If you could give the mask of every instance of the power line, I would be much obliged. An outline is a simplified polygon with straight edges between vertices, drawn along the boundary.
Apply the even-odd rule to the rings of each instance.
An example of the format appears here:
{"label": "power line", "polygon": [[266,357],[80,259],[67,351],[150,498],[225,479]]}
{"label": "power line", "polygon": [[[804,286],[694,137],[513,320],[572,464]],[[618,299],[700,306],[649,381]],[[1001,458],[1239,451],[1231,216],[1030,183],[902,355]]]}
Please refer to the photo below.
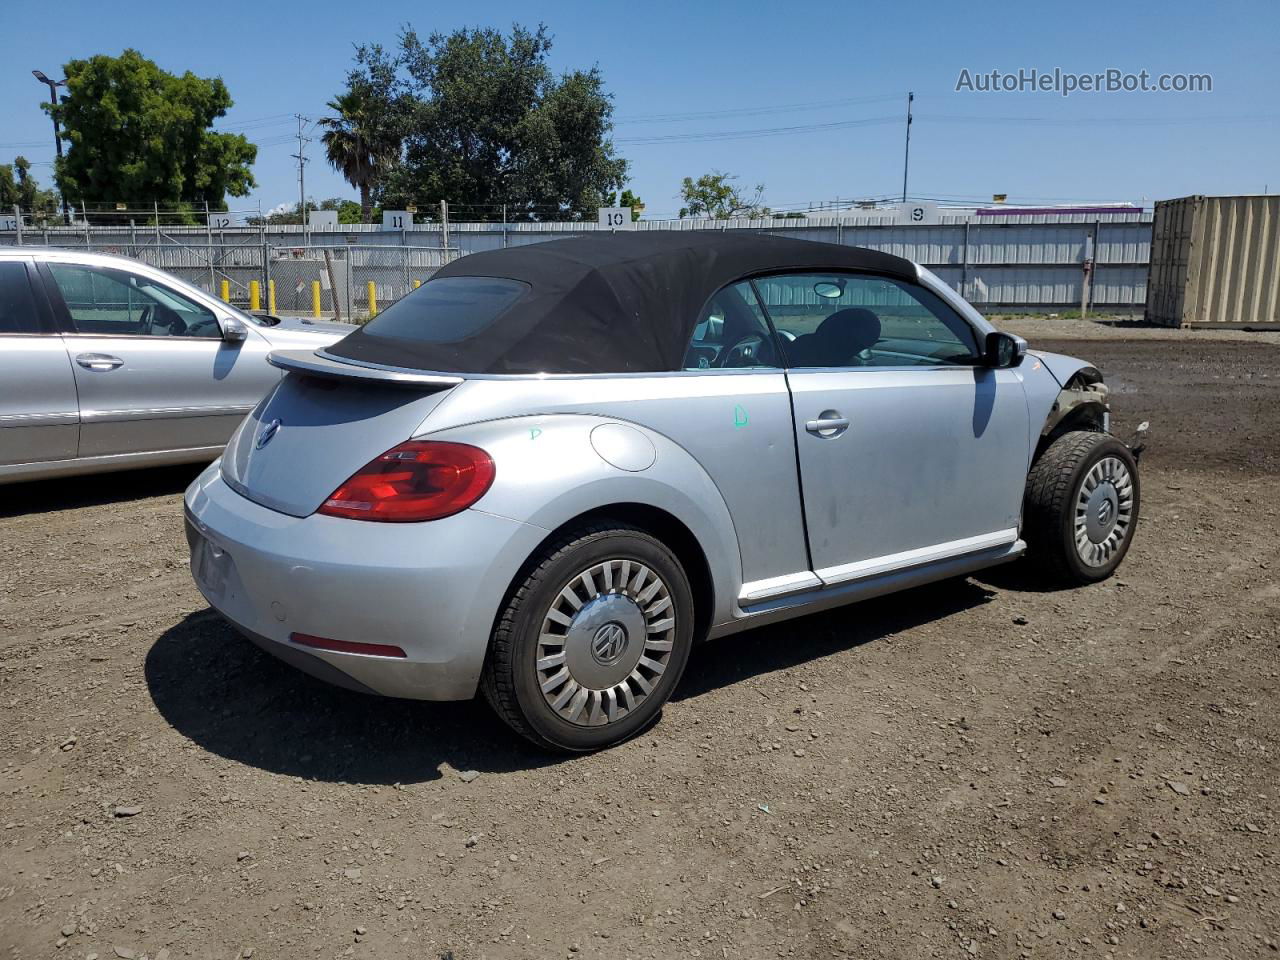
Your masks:
{"label": "power line", "polygon": [[1065,118],[1022,116],[994,116],[927,114],[919,115],[919,119],[945,123],[993,123],[1059,126],[1082,125],[1145,126],[1272,122],[1280,120],[1280,115],[1251,114],[1210,117],[1087,117]]}
{"label": "power line", "polygon": [[814,124],[726,131],[617,138],[613,141],[617,144],[634,145],[752,139],[764,137],[779,136],[900,122],[900,116],[881,116]]}
{"label": "power line", "polygon": [[680,113],[639,115],[628,117],[619,117],[614,120],[615,125],[672,122],[744,116],[755,116],[815,109],[820,109],[896,100],[897,96],[873,96],[786,104],[769,107],[751,107],[721,110]]}

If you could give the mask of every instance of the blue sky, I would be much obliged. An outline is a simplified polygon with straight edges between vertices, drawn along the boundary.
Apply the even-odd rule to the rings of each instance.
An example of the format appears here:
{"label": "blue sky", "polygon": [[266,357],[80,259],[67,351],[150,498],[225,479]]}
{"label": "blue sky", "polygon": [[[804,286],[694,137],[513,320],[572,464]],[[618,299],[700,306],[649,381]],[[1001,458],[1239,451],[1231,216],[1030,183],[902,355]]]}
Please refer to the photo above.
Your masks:
{"label": "blue sky", "polygon": [[[55,76],[67,59],[135,47],[170,70],[222,76],[237,104],[221,124],[263,144],[254,172],[260,187],[237,208],[271,207],[298,197],[289,114],[320,116],[341,85],[356,41],[393,42],[401,24],[412,23],[421,32],[544,21],[555,38],[551,61],[558,71],[598,64],[615,99],[619,148],[631,165],[631,184],[647,204],[646,216],[675,215],[680,178],[715,168],[739,175],[744,184],[765,183],[765,201],[780,208],[833,199],[890,195],[902,190],[902,115],[907,90],[916,93],[909,188],[912,196],[980,199],[1006,192],[1012,201],[1144,200],[1195,193],[1222,194],[1280,191],[1280,3],[1268,2],[1072,3],[902,3],[654,2],[626,4],[554,2],[435,4],[397,0],[287,3],[238,0],[192,5],[164,0],[63,0],[55,5],[12,2],[3,16],[8,39],[0,79],[0,162],[25,153],[42,181],[49,181],[53,135],[31,67]],[[1212,74],[1212,93],[979,93],[954,90],[962,68],[973,74],[1033,68],[1084,73],[1106,70]],[[312,144],[306,179],[309,197],[354,196]],[[751,138],[625,143],[629,138],[753,131]],[[868,122],[769,136],[758,131],[851,122]]]}

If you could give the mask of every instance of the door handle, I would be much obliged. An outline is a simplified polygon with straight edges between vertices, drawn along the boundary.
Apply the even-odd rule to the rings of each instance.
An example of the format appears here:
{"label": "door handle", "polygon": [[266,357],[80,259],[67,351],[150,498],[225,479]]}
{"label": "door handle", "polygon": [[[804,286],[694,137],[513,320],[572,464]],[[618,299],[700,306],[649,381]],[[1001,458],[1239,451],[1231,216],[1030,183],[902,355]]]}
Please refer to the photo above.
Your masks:
{"label": "door handle", "polygon": [[92,353],[84,353],[76,356],[76,362],[83,368],[96,371],[107,371],[121,367],[125,363],[121,358],[106,354]]}
{"label": "door handle", "polygon": [[850,425],[850,421],[835,411],[824,411],[819,418],[807,421],[804,426],[808,432],[818,437],[827,439],[837,437],[846,431]]}

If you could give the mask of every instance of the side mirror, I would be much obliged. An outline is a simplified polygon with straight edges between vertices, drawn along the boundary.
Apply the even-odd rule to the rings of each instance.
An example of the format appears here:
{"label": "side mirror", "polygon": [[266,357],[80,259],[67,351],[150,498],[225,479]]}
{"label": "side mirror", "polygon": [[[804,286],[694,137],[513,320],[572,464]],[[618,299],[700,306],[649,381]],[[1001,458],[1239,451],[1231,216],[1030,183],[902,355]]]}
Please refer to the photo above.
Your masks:
{"label": "side mirror", "polygon": [[227,316],[221,322],[222,339],[227,342],[242,342],[246,340],[248,336],[248,332],[246,327],[242,321],[235,317]]}
{"label": "side mirror", "polygon": [[984,347],[983,365],[990,368],[999,369],[1015,368],[1021,364],[1027,352],[1027,342],[1020,337],[1003,332],[994,331],[986,335]]}

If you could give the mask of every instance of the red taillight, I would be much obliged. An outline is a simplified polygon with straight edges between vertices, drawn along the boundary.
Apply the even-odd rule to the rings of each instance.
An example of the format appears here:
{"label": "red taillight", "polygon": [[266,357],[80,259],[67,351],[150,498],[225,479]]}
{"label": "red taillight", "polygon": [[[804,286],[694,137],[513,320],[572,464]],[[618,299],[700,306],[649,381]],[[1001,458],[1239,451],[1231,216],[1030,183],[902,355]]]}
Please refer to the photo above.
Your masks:
{"label": "red taillight", "polygon": [[382,644],[337,640],[299,633],[290,633],[290,640],[294,643],[314,648],[346,653],[402,658],[406,657],[405,651],[398,646]]}
{"label": "red taillight", "polygon": [[324,515],[383,522],[410,522],[434,520],[455,514],[474,504],[489,488],[495,476],[495,464],[484,450],[465,444],[436,441],[408,441],[389,450],[364,466],[334,491],[317,512]]}

